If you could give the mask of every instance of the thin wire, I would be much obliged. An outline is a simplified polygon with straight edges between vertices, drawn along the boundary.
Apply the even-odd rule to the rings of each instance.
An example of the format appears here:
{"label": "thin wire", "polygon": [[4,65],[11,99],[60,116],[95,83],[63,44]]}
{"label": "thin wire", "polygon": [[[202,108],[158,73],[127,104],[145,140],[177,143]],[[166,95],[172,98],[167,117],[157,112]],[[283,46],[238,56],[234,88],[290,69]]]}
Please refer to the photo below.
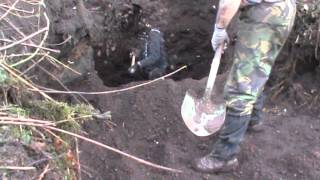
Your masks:
{"label": "thin wire", "polygon": [[100,95],[117,93],[122,92],[128,91],[134,89],[152,84],[158,81],[163,80],[187,68],[188,66],[186,65],[182,67],[173,72],[161,77],[138,85],[125,88],[116,90],[109,91],[93,92],[89,92],[73,91],[69,91],[51,90],[42,90],[28,89],[31,91],[38,91],[51,94],[73,94],[90,95]]}

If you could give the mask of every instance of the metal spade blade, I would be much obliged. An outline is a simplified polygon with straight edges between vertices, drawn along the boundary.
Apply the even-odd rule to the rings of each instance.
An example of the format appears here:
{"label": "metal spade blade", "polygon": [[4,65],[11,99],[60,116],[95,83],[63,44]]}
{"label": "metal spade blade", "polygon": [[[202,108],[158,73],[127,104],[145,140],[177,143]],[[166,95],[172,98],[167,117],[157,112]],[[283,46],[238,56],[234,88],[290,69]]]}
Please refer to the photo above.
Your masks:
{"label": "metal spade blade", "polygon": [[181,114],[185,124],[192,133],[198,136],[208,136],[213,134],[217,132],[222,126],[224,122],[226,113],[225,103],[215,103],[211,100],[211,96],[219,65],[222,54],[223,47],[220,47],[216,52],[213,60],[211,66],[211,68],[204,95],[200,98],[197,98],[193,92],[189,90],[187,91],[182,104],[181,110]]}

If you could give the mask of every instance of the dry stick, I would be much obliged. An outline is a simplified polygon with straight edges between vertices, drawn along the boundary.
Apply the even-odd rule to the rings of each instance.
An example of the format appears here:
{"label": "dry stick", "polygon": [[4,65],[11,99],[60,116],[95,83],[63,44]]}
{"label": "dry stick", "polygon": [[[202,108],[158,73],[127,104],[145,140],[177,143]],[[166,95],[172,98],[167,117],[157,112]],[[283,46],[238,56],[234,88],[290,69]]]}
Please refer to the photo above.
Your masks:
{"label": "dry stick", "polygon": [[[78,75],[80,75],[82,74],[64,64],[55,58],[49,55],[51,53],[37,53],[39,54],[35,54],[39,56],[44,56],[52,60],[53,61],[48,60],[49,64],[50,63],[57,68],[59,68],[59,66],[54,63],[56,63],[60,64],[60,65],[69,70]],[[0,56],[0,59],[3,58],[7,57],[8,58],[16,57],[27,56],[34,54],[32,53],[26,53],[22,54],[13,54],[6,56]]]}
{"label": "dry stick", "polygon": [[[21,45],[32,47],[38,48],[48,51],[56,53],[60,53],[60,50],[53,49],[40,46],[32,44],[25,43],[21,43]],[[15,42],[9,39],[0,39],[0,41],[9,42]]]}
{"label": "dry stick", "polygon": [[39,34],[44,33],[42,32],[48,31],[48,28],[46,27],[44,28],[43,28],[40,30],[31,34],[20,40],[5,46],[0,47],[0,51],[2,51],[13,47],[17,45],[22,43],[23,42],[28,40]]}
{"label": "dry stick", "polygon": [[65,141],[59,136],[54,133],[51,131],[47,129],[44,130],[56,138],[60,141],[67,147],[69,147],[69,144]]}
{"label": "dry stick", "polygon": [[89,172],[83,168],[82,167],[81,172],[85,174],[91,179],[93,178],[93,175]]}
{"label": "dry stick", "polygon": [[[176,169],[170,168],[152,163],[152,162],[147,161],[140,158],[136,157],[124,152],[112,147],[86,137],[70,132],[57,128],[49,126],[45,126],[37,124],[32,125],[33,126],[42,127],[40,128],[48,129],[75,137],[77,138],[91,143],[109,150],[119,154],[128,158],[136,161],[140,163],[151,167],[176,173],[182,173],[183,171]],[[8,122],[1,122],[0,120],[0,124],[6,124],[21,125],[25,125],[30,126],[30,125],[31,124],[24,123]]]}
{"label": "dry stick", "polygon": [[[42,65],[37,64],[38,67],[48,75],[60,84],[66,91],[70,91],[58,78],[51,73],[46,70],[46,69],[41,66]],[[81,103],[81,101],[74,95],[71,96],[79,103]],[[88,103],[89,102],[85,99],[84,98],[82,95],[81,98],[83,98],[84,101]],[[35,65],[37,63],[32,60],[32,61]]]}
{"label": "dry stick", "polygon": [[22,1],[31,5],[40,5],[38,4],[42,3],[43,0],[38,1],[40,0],[24,0]]}
{"label": "dry stick", "polygon": [[61,62],[57,59],[49,55],[44,55],[47,57],[51,59],[55,62],[61,65],[67,69],[78,75],[80,75],[82,74],[68,66]]}
{"label": "dry stick", "polygon": [[56,101],[54,100],[49,96],[43,92],[42,92],[37,88],[30,83],[26,80],[25,79],[18,75],[12,70],[7,66],[0,62],[0,66],[11,74],[25,84],[31,88],[36,91],[39,91],[40,94],[47,99],[54,102]]}
{"label": "dry stick", "polygon": [[[18,29],[20,28],[18,28],[12,23],[8,20],[5,19],[8,24],[14,29],[23,37],[25,38],[26,36],[23,32]],[[37,55],[41,55],[38,52],[39,48],[35,51],[37,52],[29,53],[28,54],[29,57],[25,59],[18,62],[18,63],[22,63],[23,60],[23,62],[25,61],[32,58]],[[47,21],[47,27],[49,30],[49,20],[46,14],[45,13],[45,17]],[[31,40],[33,39],[28,39],[29,42],[33,45],[38,46]],[[46,36],[48,36],[48,32],[47,30],[45,36],[45,37],[41,43],[43,42],[44,44],[44,41],[47,37]],[[44,55],[47,57],[52,57],[47,54]],[[54,65],[50,60],[49,62]],[[13,66],[14,66],[18,64],[14,64]]]}
{"label": "dry stick", "polygon": [[[46,29],[47,29],[44,34],[44,36],[41,41],[39,45],[37,46],[42,47],[46,40],[48,36],[49,32],[50,25],[50,21],[46,13],[44,13],[44,16],[46,20],[47,24],[45,28]],[[11,65],[12,67],[13,65],[13,67],[21,64],[28,61],[37,55],[40,50],[40,48],[37,48],[35,52],[30,56],[25,59],[22,60],[16,63]]]}
{"label": "dry stick", "polygon": [[[75,94],[90,95],[94,95],[109,94],[123,92],[135,89],[141,87],[149,85],[161,80],[165,80],[164,79],[173,75],[187,68],[186,64],[185,66],[184,66],[173,72],[159,78],[155,79],[151,81],[134,86],[129,87],[117,90],[108,91],[96,92],[86,92],[72,91],[66,92],[68,91],[50,90],[40,90],[40,92],[50,93],[65,94]],[[30,89],[32,91],[36,91],[38,90]]]}
{"label": "dry stick", "polygon": [[9,14],[9,12],[15,8],[15,5],[21,0],[16,0],[8,10],[0,17],[0,21]]}
{"label": "dry stick", "polygon": [[71,120],[66,119],[55,122],[55,125],[58,125],[64,123],[73,121],[79,119],[90,118],[94,117],[91,115],[87,115],[83,116],[74,118]]}
{"label": "dry stick", "polygon": [[72,36],[70,35],[68,35],[68,38],[62,42],[57,44],[48,44],[46,45],[53,46],[58,46],[62,45],[66,43],[70,40],[71,40]]}
{"label": "dry stick", "polygon": [[19,121],[26,122],[39,123],[45,125],[50,125],[55,126],[55,123],[53,122],[40,120],[27,118],[20,118],[10,117],[6,117],[0,116],[0,122],[1,120],[12,121]]}
{"label": "dry stick", "polygon": [[47,172],[49,171],[49,162],[44,169],[44,170],[40,175],[38,179],[38,180],[42,180]]}
{"label": "dry stick", "polygon": [[0,120],[0,124],[6,124],[21,125],[33,126],[40,127],[47,127],[47,125],[38,123],[26,122],[9,121],[5,120]]}
{"label": "dry stick", "polygon": [[13,6],[9,6],[2,4],[0,4],[0,7],[3,7],[8,9],[8,8],[12,8],[12,11],[13,10],[19,12],[27,13],[30,14],[34,14],[34,8],[33,11],[28,11],[23,9],[19,9],[14,7],[13,8],[11,7]]}
{"label": "dry stick", "polygon": [[[29,53],[17,54],[12,53],[12,54],[4,56],[0,56],[0,58],[6,58],[4,57],[9,58],[17,57],[28,56],[32,54],[33,53]],[[45,53],[39,53],[36,55],[40,56],[44,56],[47,54]]]}
{"label": "dry stick", "polygon": [[42,126],[42,128],[45,128],[62,133],[75,137],[99,146],[117,153],[126,157],[134,160],[138,162],[155,168],[164,170],[177,173],[182,173],[182,171],[180,170],[175,169],[166,167],[152,163],[148,161],[136,157],[119,150],[115,148],[111,147],[99,142],[85,137],[71,132],[65,131],[65,130],[49,126],[45,127]]}
{"label": "dry stick", "polygon": [[[8,13],[14,16],[18,17],[22,19],[22,18],[26,18],[27,20],[27,18],[36,17],[37,15],[38,14],[27,15],[23,15],[23,16],[19,14],[19,11],[15,12],[12,11]],[[6,9],[0,6],[0,9],[4,10],[5,12],[6,10]],[[14,8],[13,10],[15,10]]]}
{"label": "dry stick", "polygon": [[77,160],[77,164],[78,176],[78,180],[82,180],[81,175],[81,171],[80,156],[79,147],[78,140],[79,139],[75,138],[76,150]]}
{"label": "dry stick", "polygon": [[318,26],[317,39],[316,43],[315,54],[316,59],[318,59],[318,51],[320,40],[320,21],[319,19]]}
{"label": "dry stick", "polygon": [[62,154],[57,155],[59,156],[52,157],[45,154],[44,154],[46,157],[30,163],[31,164],[26,165],[29,166],[36,166],[44,162],[50,161],[51,160],[55,160],[65,157],[66,153],[62,153]]}
{"label": "dry stick", "polygon": [[0,170],[20,170],[25,171],[32,170],[36,170],[36,168],[34,167],[26,167],[12,166],[0,166]]}
{"label": "dry stick", "polygon": [[[35,62],[29,67],[21,73],[21,77],[22,76],[24,75],[28,72],[38,64],[44,60],[45,58],[45,56],[43,56],[36,62],[32,61]],[[48,55],[48,52],[47,53]]]}

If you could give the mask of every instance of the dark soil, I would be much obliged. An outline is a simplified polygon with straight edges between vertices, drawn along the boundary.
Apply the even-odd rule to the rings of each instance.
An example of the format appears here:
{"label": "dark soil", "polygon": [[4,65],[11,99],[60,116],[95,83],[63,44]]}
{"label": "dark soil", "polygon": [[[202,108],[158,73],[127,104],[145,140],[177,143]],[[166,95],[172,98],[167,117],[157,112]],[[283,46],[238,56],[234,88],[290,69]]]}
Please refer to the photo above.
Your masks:
{"label": "dark soil", "polygon": [[[213,55],[211,50],[210,39],[212,28],[212,24],[215,14],[208,1],[189,1],[187,2],[182,0],[172,1],[147,1],[142,0],[134,2],[141,6],[142,15],[140,23],[144,25],[147,24],[154,28],[158,28],[165,34],[165,44],[167,51],[168,63],[170,64],[171,70],[186,64],[195,64],[185,73],[174,77],[175,80],[190,77],[192,78],[199,79],[205,76],[209,70],[208,65]],[[99,56],[95,55],[96,67],[99,75],[103,80],[105,85],[110,86],[115,86],[128,83],[136,80],[127,75],[127,70],[131,63],[131,59],[129,57],[130,50],[135,47],[135,44],[138,39],[139,34],[141,35],[145,30],[144,28],[140,28],[138,32],[123,40],[125,43],[116,42],[118,47],[113,54],[107,57],[107,52],[103,49],[98,48],[97,53]],[[193,71],[193,69],[203,69],[203,71]]]}
{"label": "dark soil", "polygon": [[[290,108],[283,106],[268,105],[265,109],[265,131],[257,134],[249,133],[242,145],[242,151],[239,156],[241,165],[236,172],[216,175],[202,174],[192,170],[189,162],[194,158],[203,155],[209,151],[216,137],[202,138],[196,137],[189,132],[183,122],[180,115],[180,108],[186,89],[192,87],[202,87],[205,81],[187,79],[179,82],[168,80],[159,82],[150,86],[119,94],[100,96],[91,96],[87,98],[103,111],[111,110],[112,114],[112,122],[117,125],[110,127],[106,121],[87,123],[84,128],[93,138],[124,151],[159,164],[183,170],[183,174],[175,174],[150,168],[106,150],[84,142],[81,145],[81,162],[88,173],[82,174],[85,179],[200,179],[305,179],[318,179],[320,175],[320,140],[319,136],[320,128],[319,117],[313,117],[305,113],[294,113]],[[111,89],[104,86],[102,82],[93,75],[89,80],[80,85],[81,89],[91,91],[105,91]],[[216,86],[221,87],[224,79],[220,77]]]}
{"label": "dark soil", "polygon": [[[259,134],[249,133],[244,141],[239,158],[241,165],[235,172],[223,174],[215,174],[211,175],[199,173],[191,169],[190,164],[191,160],[207,153],[211,148],[216,136],[204,138],[196,137],[189,132],[181,119],[180,107],[187,88],[194,88],[198,90],[205,85],[205,79],[202,78],[208,74],[209,62],[212,56],[210,45],[210,40],[214,10],[213,10],[209,1],[187,1],[183,0],[171,1],[135,1],[145,9],[144,13],[145,21],[155,27],[160,27],[165,34],[170,64],[174,67],[178,67],[184,64],[198,64],[175,76],[174,80],[170,79],[145,87],[127,92],[112,95],[92,96],[87,97],[90,102],[102,111],[112,111],[112,124],[104,121],[88,123],[83,127],[90,137],[134,155],[162,165],[183,170],[183,174],[177,174],[166,172],[148,167],[109,151],[84,142],[81,143],[81,162],[84,173],[82,175],[83,179],[175,179],[180,180],[189,179],[193,180],[204,179],[239,179],[243,180],[252,179],[320,179],[320,124],[319,117],[302,111],[295,111],[293,103],[286,106],[282,102],[292,102],[285,99],[276,99],[274,103],[269,102],[265,109],[265,131]],[[100,59],[96,59],[96,68],[101,79],[94,73],[85,81],[78,82],[73,89],[85,91],[107,91],[115,88],[106,87],[105,84],[112,86],[130,82],[127,78],[120,79],[121,75],[111,76],[116,71],[109,71],[102,61],[104,57],[100,57]],[[221,92],[226,76],[220,76],[216,85],[218,89],[216,94],[221,98]],[[126,85],[122,85],[116,88],[125,87],[138,84],[137,81]],[[129,63],[121,66],[117,70],[125,71]],[[225,59],[230,59],[227,53]]]}

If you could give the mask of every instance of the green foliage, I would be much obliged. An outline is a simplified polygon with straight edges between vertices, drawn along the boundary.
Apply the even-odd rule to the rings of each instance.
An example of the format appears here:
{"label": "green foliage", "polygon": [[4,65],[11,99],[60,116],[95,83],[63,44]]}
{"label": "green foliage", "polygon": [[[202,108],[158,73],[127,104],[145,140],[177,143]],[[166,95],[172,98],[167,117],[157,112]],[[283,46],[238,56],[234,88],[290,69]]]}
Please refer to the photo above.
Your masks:
{"label": "green foliage", "polygon": [[11,126],[10,129],[10,134],[11,136],[20,140],[25,144],[30,144],[32,140],[33,135],[32,134],[32,130],[31,132],[30,128],[23,126]]}
{"label": "green foliage", "polygon": [[66,103],[61,102],[43,101],[34,101],[25,105],[26,108],[30,113],[31,116],[34,116],[43,119],[52,121],[57,122],[60,127],[67,130],[77,131],[81,128],[80,124],[87,120],[91,119],[94,112],[94,108],[91,106],[86,105],[82,104],[73,105],[69,105]]}
{"label": "green foliage", "polygon": [[8,109],[8,110],[10,114],[13,114],[19,117],[28,117],[30,113],[28,110],[22,108],[22,107],[17,106],[13,106]]}
{"label": "green foliage", "polygon": [[5,84],[8,78],[8,73],[7,75],[6,71],[4,71],[0,66],[0,85],[1,85]]}
{"label": "green foliage", "polygon": [[29,130],[25,128],[22,128],[20,136],[21,140],[26,144],[30,144],[32,139],[32,132]]}

